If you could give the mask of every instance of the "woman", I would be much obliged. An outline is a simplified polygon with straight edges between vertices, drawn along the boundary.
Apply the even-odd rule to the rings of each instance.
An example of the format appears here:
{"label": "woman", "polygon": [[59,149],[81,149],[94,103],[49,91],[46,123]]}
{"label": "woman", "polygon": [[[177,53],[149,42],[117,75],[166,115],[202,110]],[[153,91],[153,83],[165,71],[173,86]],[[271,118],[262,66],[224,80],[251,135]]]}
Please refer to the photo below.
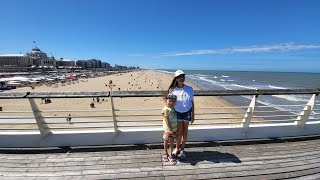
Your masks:
{"label": "woman", "polygon": [[194,120],[194,101],[193,94],[194,96],[194,91],[192,87],[184,84],[185,80],[185,73],[181,70],[177,70],[175,73],[174,78],[168,90],[168,93],[172,95],[176,95],[177,99],[176,103],[174,107],[177,114],[178,124],[178,134],[176,142],[176,148],[174,154],[181,158],[185,158],[186,156],[184,149],[188,136],[188,127],[189,123],[193,124]]}

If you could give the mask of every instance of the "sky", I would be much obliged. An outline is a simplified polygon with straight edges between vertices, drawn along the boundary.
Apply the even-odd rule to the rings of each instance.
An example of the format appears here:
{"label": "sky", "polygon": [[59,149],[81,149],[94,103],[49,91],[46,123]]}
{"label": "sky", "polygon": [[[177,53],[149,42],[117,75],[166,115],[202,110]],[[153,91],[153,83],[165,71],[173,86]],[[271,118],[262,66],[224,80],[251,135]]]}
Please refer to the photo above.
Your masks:
{"label": "sky", "polygon": [[31,50],[35,45],[50,56],[75,60],[96,58],[114,65],[136,66],[149,69],[218,70],[252,71],[311,72],[320,72],[320,0],[182,0],[89,0],[0,0],[0,54],[10,54],[25,53]]}

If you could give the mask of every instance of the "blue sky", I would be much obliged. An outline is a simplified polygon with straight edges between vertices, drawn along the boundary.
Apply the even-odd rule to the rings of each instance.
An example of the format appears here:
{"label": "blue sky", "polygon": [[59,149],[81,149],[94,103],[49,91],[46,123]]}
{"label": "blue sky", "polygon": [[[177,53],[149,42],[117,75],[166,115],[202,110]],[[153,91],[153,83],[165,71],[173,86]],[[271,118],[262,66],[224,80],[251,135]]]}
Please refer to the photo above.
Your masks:
{"label": "blue sky", "polygon": [[93,58],[100,59],[113,65],[116,64],[155,69],[198,69],[221,70],[262,71],[320,72],[320,1],[316,0],[210,0],[193,1],[187,0],[182,1],[172,0],[119,0],[115,1],[101,0],[0,0],[0,54],[26,53],[35,45],[31,42],[36,41],[37,46],[48,54],[52,53],[57,58],[63,58],[76,60]]}

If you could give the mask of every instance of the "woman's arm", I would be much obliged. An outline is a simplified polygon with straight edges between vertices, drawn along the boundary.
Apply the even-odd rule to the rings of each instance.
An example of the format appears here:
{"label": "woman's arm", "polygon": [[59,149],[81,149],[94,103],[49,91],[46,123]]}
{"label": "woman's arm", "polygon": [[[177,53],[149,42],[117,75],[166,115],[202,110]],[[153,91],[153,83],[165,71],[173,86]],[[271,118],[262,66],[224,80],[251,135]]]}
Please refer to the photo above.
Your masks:
{"label": "woman's arm", "polygon": [[194,101],[192,101],[192,106],[191,119],[191,124],[193,124],[195,117],[194,110],[195,112]]}

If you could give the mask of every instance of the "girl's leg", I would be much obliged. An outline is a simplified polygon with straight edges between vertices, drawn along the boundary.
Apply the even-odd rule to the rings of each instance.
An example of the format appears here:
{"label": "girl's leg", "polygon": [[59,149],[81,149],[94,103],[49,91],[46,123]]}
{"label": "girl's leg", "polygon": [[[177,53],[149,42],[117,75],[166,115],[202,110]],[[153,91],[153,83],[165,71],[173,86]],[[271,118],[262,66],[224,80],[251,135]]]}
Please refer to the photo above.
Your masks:
{"label": "girl's leg", "polygon": [[174,165],[178,162],[173,158],[172,154],[173,148],[173,141],[174,141],[173,137],[171,137],[169,138],[170,146],[170,153],[168,157],[169,162],[170,162]]}
{"label": "girl's leg", "polygon": [[167,152],[168,146],[168,140],[164,140],[164,153],[168,154],[168,150]]}
{"label": "girl's leg", "polygon": [[183,122],[182,121],[178,121],[178,134],[176,140],[176,154],[180,149],[180,145],[183,132]]}
{"label": "girl's leg", "polygon": [[163,159],[164,161],[168,161],[168,150],[167,152],[168,146],[168,140],[164,140],[164,148]]}
{"label": "girl's leg", "polygon": [[170,144],[169,149],[170,147],[170,152],[169,157],[172,157],[173,149],[174,138],[172,137],[169,138]]}

